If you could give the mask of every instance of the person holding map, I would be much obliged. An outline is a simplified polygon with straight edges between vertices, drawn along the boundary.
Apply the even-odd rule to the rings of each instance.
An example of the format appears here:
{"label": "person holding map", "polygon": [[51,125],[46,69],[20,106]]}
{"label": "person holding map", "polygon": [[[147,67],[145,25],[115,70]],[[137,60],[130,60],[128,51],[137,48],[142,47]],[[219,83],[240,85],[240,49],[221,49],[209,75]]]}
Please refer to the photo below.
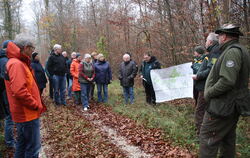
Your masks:
{"label": "person holding map", "polygon": [[150,73],[151,70],[155,69],[159,69],[161,68],[161,64],[160,63],[156,58],[155,56],[151,56],[151,52],[146,52],[148,53],[144,53],[144,58],[140,68],[141,78],[143,82],[143,85],[145,89],[146,97],[146,102],[149,104],[156,105],[156,98],[154,89],[152,83]]}
{"label": "person holding map", "polygon": [[[204,56],[205,51],[205,47],[201,46],[196,46],[194,49],[194,61],[191,67],[193,70],[193,74],[196,75],[200,67],[202,62],[206,56],[205,54]],[[198,98],[199,91],[197,90],[196,86],[196,82],[194,79],[193,95],[194,100],[195,98],[195,107],[197,106]]]}
{"label": "person holding map", "polygon": [[215,31],[215,33],[219,34],[219,42],[222,53],[212,68],[206,82],[204,95],[205,99],[208,103],[201,127],[200,134],[200,158],[216,158],[217,156],[218,150],[220,150],[220,157],[227,158],[234,158],[236,154],[235,147],[237,123],[240,115],[249,116],[249,111],[250,93],[250,87],[248,86],[250,77],[250,55],[247,49],[239,43],[239,36],[243,36],[243,33],[239,30],[239,26],[232,24],[224,24],[221,28]]}

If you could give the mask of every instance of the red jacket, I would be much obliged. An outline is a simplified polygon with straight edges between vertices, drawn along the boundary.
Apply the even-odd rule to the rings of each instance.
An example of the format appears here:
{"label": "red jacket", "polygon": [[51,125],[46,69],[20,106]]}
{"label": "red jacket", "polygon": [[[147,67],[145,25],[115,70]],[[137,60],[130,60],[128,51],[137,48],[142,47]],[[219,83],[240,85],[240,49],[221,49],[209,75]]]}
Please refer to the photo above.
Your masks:
{"label": "red jacket", "polygon": [[7,55],[9,59],[6,65],[6,69],[10,80],[5,80],[6,89],[10,108],[11,113],[13,121],[18,123],[30,121],[39,118],[41,113],[46,109],[41,100],[40,93],[37,85],[35,81],[34,76],[30,67],[30,61],[29,57],[25,55],[20,53],[20,49],[12,42],[9,42],[7,49]]}
{"label": "red jacket", "polygon": [[78,70],[80,63],[80,61],[76,59],[75,58],[72,62],[72,63],[70,67],[70,72],[73,78],[72,91],[80,91],[81,89],[80,87],[80,83],[78,82],[79,72],[79,68]]}

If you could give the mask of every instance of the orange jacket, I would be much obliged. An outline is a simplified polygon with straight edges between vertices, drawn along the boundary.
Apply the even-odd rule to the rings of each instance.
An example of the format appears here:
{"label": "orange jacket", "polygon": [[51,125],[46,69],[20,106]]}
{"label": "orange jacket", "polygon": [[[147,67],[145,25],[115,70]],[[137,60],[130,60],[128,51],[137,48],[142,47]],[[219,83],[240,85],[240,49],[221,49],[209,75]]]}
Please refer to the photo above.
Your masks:
{"label": "orange jacket", "polygon": [[7,49],[7,55],[9,59],[6,66],[7,73],[9,77],[9,80],[5,80],[6,89],[10,108],[11,113],[13,121],[18,123],[30,121],[39,118],[41,113],[46,109],[41,100],[40,93],[37,85],[35,81],[34,76],[30,67],[30,61],[29,57],[25,55],[20,53],[20,49],[12,42],[9,42]]}
{"label": "orange jacket", "polygon": [[79,73],[79,69],[80,61],[76,59],[75,58],[72,62],[71,66],[70,67],[70,72],[73,78],[72,91],[79,91],[81,90],[80,85],[80,83],[78,81]]}

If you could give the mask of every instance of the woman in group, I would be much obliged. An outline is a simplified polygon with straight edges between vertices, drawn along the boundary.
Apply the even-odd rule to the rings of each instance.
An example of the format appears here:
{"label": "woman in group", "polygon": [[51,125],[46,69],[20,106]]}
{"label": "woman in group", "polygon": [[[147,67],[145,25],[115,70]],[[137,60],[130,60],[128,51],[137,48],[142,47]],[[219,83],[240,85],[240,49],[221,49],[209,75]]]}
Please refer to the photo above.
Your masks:
{"label": "woman in group", "polygon": [[96,76],[95,80],[97,85],[98,97],[98,102],[107,102],[108,100],[108,83],[109,85],[112,79],[112,75],[111,70],[109,63],[105,60],[105,58],[103,54],[99,54],[97,57],[98,61],[95,64],[95,70]]}
{"label": "woman in group", "polygon": [[93,81],[94,81],[95,75],[95,69],[93,64],[91,60],[91,55],[89,54],[85,54],[84,59],[80,64],[79,69],[79,81],[81,88],[81,99],[83,106],[84,111],[87,111],[89,108],[89,97],[90,87]]}
{"label": "woman in group", "polygon": [[34,72],[37,84],[40,91],[41,96],[44,89],[46,86],[47,80],[45,75],[45,71],[40,62],[40,60],[37,52],[33,52],[35,53],[32,53],[32,59],[31,66]]}
{"label": "woman in group", "polygon": [[73,92],[74,99],[74,103],[78,105],[81,103],[81,89],[80,84],[78,80],[79,76],[79,66],[81,62],[82,58],[81,54],[80,53],[76,53],[76,58],[74,59],[73,60],[70,66],[70,73],[73,78],[72,90]]}

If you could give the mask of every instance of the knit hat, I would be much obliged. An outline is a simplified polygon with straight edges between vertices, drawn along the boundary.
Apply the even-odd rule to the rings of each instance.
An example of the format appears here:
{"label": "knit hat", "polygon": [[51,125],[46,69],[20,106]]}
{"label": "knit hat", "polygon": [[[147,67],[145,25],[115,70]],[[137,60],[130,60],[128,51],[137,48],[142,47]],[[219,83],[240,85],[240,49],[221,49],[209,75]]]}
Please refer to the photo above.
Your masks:
{"label": "knit hat", "polygon": [[91,58],[91,55],[87,53],[86,55],[85,53],[84,59],[89,58]]}
{"label": "knit hat", "polygon": [[33,61],[38,54],[37,52],[33,52],[32,55],[32,59]]}
{"label": "knit hat", "polygon": [[201,46],[196,46],[194,50],[196,52],[200,54],[204,54],[206,50],[205,47]]}
{"label": "knit hat", "polygon": [[103,54],[99,54],[97,57],[98,61],[101,57],[105,57],[104,56]]}
{"label": "knit hat", "polygon": [[82,55],[80,53],[76,53],[76,58],[77,58]]}
{"label": "knit hat", "polygon": [[11,40],[7,40],[3,42],[2,45],[3,49],[7,48],[8,43],[13,41]]}

